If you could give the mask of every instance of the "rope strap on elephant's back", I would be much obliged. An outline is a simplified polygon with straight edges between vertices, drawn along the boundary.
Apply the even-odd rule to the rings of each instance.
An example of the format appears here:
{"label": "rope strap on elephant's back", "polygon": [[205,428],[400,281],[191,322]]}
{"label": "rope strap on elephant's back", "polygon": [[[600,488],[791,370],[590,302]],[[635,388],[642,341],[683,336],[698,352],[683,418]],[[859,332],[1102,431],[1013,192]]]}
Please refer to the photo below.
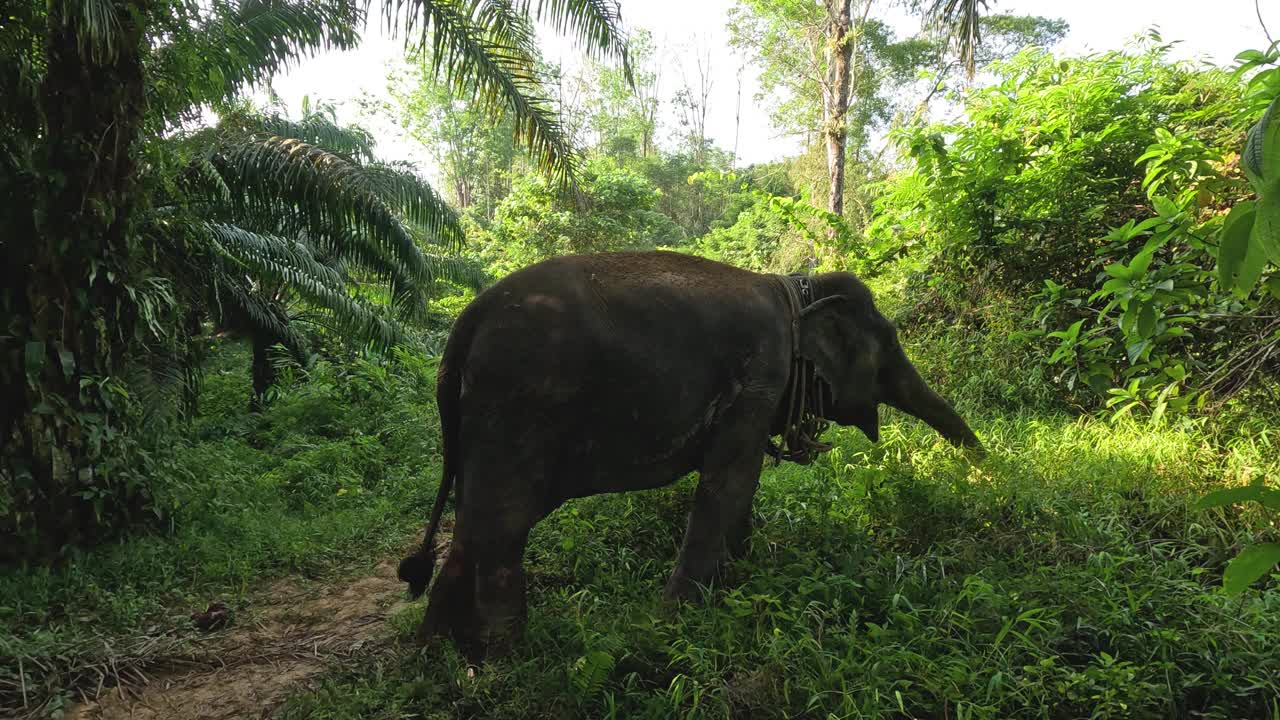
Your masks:
{"label": "rope strap on elephant's back", "polygon": [[811,361],[804,358],[799,351],[799,320],[801,311],[815,300],[810,279],[803,275],[780,276],[787,291],[792,317],[792,363],[785,396],[787,407],[781,447],[770,440],[767,451],[777,464],[784,460],[806,465],[812,463],[818,455],[831,449],[832,445],[820,442],[820,436],[830,426],[824,417],[824,382]]}

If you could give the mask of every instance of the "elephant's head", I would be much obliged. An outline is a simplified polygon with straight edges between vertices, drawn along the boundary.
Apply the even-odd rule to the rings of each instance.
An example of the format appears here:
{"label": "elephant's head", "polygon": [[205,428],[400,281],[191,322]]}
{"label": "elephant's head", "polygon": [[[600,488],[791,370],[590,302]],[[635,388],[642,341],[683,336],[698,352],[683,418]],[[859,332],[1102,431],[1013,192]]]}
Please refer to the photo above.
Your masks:
{"label": "elephant's head", "polygon": [[930,388],[907,357],[898,340],[896,329],[875,307],[870,291],[849,273],[828,273],[813,278],[819,298],[802,311],[799,326],[799,352],[812,363],[831,391],[824,414],[837,424],[857,426],[873,441],[879,440],[877,405],[884,403],[923,420],[952,443],[982,453],[983,449],[977,437],[947,401]]}

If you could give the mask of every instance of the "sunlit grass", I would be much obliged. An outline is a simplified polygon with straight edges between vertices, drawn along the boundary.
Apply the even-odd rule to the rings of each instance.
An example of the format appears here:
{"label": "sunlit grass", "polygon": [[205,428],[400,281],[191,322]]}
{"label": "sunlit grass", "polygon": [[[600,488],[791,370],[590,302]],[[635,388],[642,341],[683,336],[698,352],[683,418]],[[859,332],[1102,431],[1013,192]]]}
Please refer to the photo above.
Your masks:
{"label": "sunlit grass", "polygon": [[413,649],[405,627],[401,651],[371,667],[336,674],[318,691],[293,698],[288,717],[672,717],[1188,717],[1268,717],[1280,692],[1280,594],[1274,586],[1232,601],[1218,591],[1221,567],[1250,525],[1239,513],[1193,511],[1189,506],[1203,489],[1236,480],[1242,472],[1277,472],[1268,445],[1243,440],[1214,445],[1196,424],[1157,428],[1059,416],[978,417],[974,424],[993,452],[977,467],[916,421],[887,417],[880,445],[871,445],[855,431],[838,431],[838,447],[815,466],[766,468],[756,505],[757,530],[749,556],[735,563],[702,604],[669,609],[658,598],[677,551],[692,478],[665,490],[585,499],[563,508],[535,529],[527,563],[533,575],[528,639],[513,658],[488,665],[476,680],[468,678],[452,648]]}

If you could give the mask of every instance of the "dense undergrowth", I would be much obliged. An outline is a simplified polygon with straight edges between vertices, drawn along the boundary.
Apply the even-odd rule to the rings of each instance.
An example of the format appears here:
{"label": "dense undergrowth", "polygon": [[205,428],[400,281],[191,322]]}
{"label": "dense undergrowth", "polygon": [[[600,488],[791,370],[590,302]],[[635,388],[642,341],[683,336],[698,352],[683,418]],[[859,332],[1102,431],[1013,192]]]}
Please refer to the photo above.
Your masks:
{"label": "dense undergrowth", "polygon": [[[451,646],[418,649],[411,640],[421,603],[395,617],[396,642],[366,665],[338,669],[281,710],[290,718],[393,717],[1271,717],[1280,710],[1280,588],[1272,577],[1239,598],[1221,592],[1221,571],[1242,544],[1274,531],[1251,507],[1195,511],[1194,500],[1209,489],[1278,474],[1276,440],[1263,418],[1106,422],[1058,410],[1013,376],[1017,354],[922,331],[914,336],[912,354],[931,379],[954,398],[993,453],[975,467],[919,422],[886,410],[881,443],[873,445],[854,430],[836,430],[837,448],[813,466],[767,466],[755,506],[757,529],[748,556],[734,563],[703,603],[673,609],[660,603],[661,586],[675,559],[694,478],[660,490],[573,501],[535,528],[527,560],[531,576],[529,636],[513,658],[488,665],[473,679]],[[55,706],[110,659],[132,663],[130,637],[188,632],[190,609],[217,598],[233,605],[266,579],[280,574],[323,575],[399,552],[411,543],[436,487],[437,427],[429,362],[410,356],[384,362],[319,363],[305,382],[284,387],[267,413],[245,416],[241,349],[230,345],[215,353],[197,419],[173,452],[180,472],[164,486],[173,528],[81,553],[59,568],[8,571],[0,580],[5,707],[18,707],[13,658],[22,656],[29,695]]]}
{"label": "dense undergrowth", "polygon": [[974,425],[993,450],[991,461],[975,469],[916,422],[895,416],[876,447],[851,430],[838,432],[839,447],[813,468],[786,466],[766,471],[755,507],[758,528],[748,557],[730,566],[726,582],[698,606],[663,607],[658,596],[677,550],[692,482],[653,492],[600,497],[572,503],[535,529],[528,560],[532,580],[529,638],[514,659],[488,666],[473,680],[453,649],[416,650],[409,639],[416,611],[399,618],[402,646],[369,666],[336,673],[317,690],[294,698],[284,715],[293,718],[384,717],[966,717],[1270,717],[1280,710],[1280,593],[1275,586],[1231,600],[1219,590],[1221,568],[1248,533],[1249,517],[1188,509],[1198,492],[1255,473],[1276,471],[1270,442],[1213,437],[1197,425],[1160,428],[1087,422],[1065,415],[977,414]]}
{"label": "dense undergrowth", "polygon": [[75,554],[55,567],[5,568],[0,579],[0,709],[23,707],[24,683],[27,708],[59,708],[86,683],[92,691],[105,671],[109,682],[121,669],[150,662],[156,652],[170,652],[192,633],[188,613],[219,601],[234,608],[270,577],[287,574],[316,577],[370,563],[400,549],[425,517],[436,483],[438,427],[434,403],[434,372],[426,360],[406,354],[391,362],[317,363],[304,382],[284,389],[269,410],[258,415],[243,412],[250,393],[246,347],[227,344],[216,353],[207,369],[200,416],[176,440],[169,463],[173,474],[156,480],[157,504],[166,517],[160,528]]}
{"label": "dense undergrowth", "polygon": [[[1222,570],[1243,543],[1275,531],[1254,508],[1195,510],[1194,501],[1209,489],[1280,474],[1273,422],[1251,415],[1159,422],[1084,418],[1053,403],[1046,379],[1019,373],[1017,347],[990,345],[961,333],[922,329],[911,337],[913,358],[958,405],[993,452],[981,466],[972,465],[919,421],[885,410],[881,442],[873,445],[855,430],[836,430],[837,447],[814,466],[767,466],[755,504],[757,528],[747,557],[734,563],[702,604],[668,608],[658,598],[677,551],[694,479],[657,491],[597,497],[570,503],[534,529],[527,564],[532,576],[528,638],[513,659],[489,665],[475,678],[449,646],[418,649],[410,639],[420,606],[397,617],[400,644],[368,666],[337,671],[316,690],[294,697],[283,713],[289,718],[394,717],[1074,718],[1274,717],[1280,710],[1280,589],[1274,576],[1240,598],[1221,592]],[[990,333],[1000,334],[1002,312],[983,315]]]}

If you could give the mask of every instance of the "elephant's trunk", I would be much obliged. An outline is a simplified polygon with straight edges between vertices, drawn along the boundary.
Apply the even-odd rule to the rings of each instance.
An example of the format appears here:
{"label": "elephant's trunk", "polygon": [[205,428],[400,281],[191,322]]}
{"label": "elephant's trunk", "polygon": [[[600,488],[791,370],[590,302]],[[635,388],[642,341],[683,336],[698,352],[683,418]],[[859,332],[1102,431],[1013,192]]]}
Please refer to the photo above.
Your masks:
{"label": "elephant's trunk", "polygon": [[924,421],[950,442],[981,453],[985,452],[981,442],[950,404],[927,384],[905,355],[901,354],[896,383],[886,400],[890,405]]}

